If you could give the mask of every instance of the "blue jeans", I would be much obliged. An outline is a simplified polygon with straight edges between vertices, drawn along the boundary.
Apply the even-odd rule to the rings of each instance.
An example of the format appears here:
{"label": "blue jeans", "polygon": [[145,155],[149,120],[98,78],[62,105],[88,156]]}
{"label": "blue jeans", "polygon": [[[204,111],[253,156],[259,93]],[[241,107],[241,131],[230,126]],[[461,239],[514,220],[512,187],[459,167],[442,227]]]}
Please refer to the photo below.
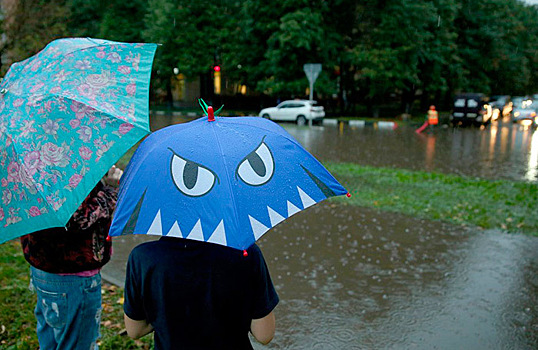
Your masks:
{"label": "blue jeans", "polygon": [[37,304],[35,310],[35,314],[37,321],[37,334],[41,350],[58,349],[88,349],[95,350],[99,349],[96,342],[100,335],[99,331],[101,314],[101,278],[100,274],[89,277],[73,276],[64,276],[50,273],[31,267],[31,273],[32,283],[37,295]]}

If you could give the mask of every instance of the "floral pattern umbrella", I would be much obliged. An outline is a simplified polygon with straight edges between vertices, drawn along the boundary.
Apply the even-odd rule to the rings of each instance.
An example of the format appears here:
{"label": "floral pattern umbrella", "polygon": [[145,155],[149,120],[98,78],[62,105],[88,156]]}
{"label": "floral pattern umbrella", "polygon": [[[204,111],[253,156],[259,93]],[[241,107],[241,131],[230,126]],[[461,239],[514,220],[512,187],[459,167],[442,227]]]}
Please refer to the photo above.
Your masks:
{"label": "floral pattern umbrella", "polygon": [[46,228],[64,226],[76,209],[99,180],[119,158],[149,132],[149,88],[152,64],[156,48],[155,44],[134,44],[87,38],[67,38],[53,41],[37,54],[21,62],[12,65],[0,85],[0,189],[1,193],[0,210],[0,243],[19,236]]}

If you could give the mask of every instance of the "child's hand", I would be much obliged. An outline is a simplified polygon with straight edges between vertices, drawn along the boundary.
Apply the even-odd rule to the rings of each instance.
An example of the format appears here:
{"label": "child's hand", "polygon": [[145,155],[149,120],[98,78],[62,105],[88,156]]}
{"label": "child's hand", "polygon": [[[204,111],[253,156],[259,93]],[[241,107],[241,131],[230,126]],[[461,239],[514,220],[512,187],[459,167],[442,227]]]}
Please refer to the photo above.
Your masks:
{"label": "child's hand", "polygon": [[107,185],[116,187],[119,186],[119,182],[121,177],[123,174],[123,170],[122,170],[114,165],[109,169],[109,170],[107,174],[103,177],[103,180]]}

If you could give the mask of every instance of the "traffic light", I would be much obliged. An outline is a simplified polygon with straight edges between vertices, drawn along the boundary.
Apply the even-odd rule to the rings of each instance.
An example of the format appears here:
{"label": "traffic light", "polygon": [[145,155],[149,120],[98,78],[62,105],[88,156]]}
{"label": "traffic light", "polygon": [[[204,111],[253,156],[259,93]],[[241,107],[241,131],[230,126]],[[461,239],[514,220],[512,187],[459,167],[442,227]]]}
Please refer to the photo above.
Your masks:
{"label": "traffic light", "polygon": [[221,91],[221,67],[218,65],[214,65],[213,68],[214,71],[213,76],[214,88],[214,92],[216,95],[220,95]]}

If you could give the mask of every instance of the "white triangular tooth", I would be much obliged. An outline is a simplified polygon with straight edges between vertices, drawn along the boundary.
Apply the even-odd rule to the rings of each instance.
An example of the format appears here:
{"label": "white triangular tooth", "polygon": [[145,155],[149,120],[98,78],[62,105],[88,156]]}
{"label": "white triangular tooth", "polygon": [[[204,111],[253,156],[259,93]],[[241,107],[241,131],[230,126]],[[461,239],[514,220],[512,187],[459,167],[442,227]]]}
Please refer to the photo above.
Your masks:
{"label": "white triangular tooth", "polygon": [[189,239],[193,240],[204,241],[203,231],[202,230],[201,223],[200,219],[199,219],[194,226],[189,234],[186,238]]}
{"label": "white triangular tooth", "polygon": [[290,217],[296,213],[302,210],[300,209],[289,201],[287,201],[288,218],[289,217]]}
{"label": "white triangular tooth", "polygon": [[148,235],[158,235],[162,236],[162,231],[161,214],[159,209],[150,227],[147,232]]}
{"label": "white triangular tooth", "polygon": [[284,220],[286,219],[272,208],[268,206],[267,208],[271,223],[272,228]]}
{"label": "white triangular tooth", "polygon": [[299,187],[297,187],[304,209],[305,209],[317,203],[315,201],[309,196]]}
{"label": "white triangular tooth", "polygon": [[183,238],[182,233],[178,224],[176,220],[173,225],[169,231],[166,236],[172,237],[176,237]]}
{"label": "white triangular tooth", "polygon": [[255,240],[258,240],[263,234],[269,230],[270,229],[254,218],[249,215],[250,223],[254,234]]}
{"label": "white triangular tooth", "polygon": [[221,221],[214,231],[211,236],[208,240],[207,242],[214,243],[222,245],[227,246],[226,236],[225,231],[223,220],[221,220]]}

